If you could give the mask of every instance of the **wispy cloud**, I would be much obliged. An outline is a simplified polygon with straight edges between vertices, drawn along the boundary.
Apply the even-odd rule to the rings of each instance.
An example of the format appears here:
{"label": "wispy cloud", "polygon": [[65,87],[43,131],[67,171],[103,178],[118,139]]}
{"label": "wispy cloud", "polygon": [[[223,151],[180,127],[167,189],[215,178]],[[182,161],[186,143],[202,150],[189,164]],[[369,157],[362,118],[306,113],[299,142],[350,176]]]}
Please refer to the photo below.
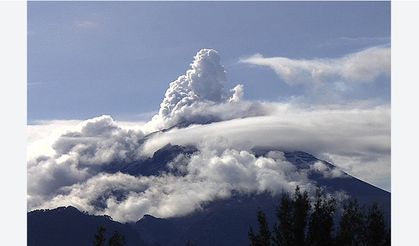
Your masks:
{"label": "wispy cloud", "polygon": [[381,75],[385,75],[389,76],[391,72],[391,49],[388,47],[378,46],[366,49],[337,58],[296,59],[284,57],[265,57],[261,54],[257,54],[240,60],[240,62],[255,65],[268,67],[274,70],[279,77],[286,83],[290,85],[295,85],[299,84],[315,86],[320,86],[332,83],[340,82],[341,84],[358,83],[366,83],[371,82]]}

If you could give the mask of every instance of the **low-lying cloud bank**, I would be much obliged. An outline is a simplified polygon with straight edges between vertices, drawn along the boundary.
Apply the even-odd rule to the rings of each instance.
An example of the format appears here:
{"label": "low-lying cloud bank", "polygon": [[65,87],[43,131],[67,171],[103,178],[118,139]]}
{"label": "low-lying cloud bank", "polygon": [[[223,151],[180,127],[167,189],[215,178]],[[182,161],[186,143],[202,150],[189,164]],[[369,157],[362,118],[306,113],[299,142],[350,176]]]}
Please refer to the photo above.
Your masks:
{"label": "low-lying cloud bank", "polygon": [[[389,190],[390,164],[390,105],[333,105],[309,107],[287,103],[248,101],[243,99],[244,90],[241,84],[230,90],[224,89],[225,73],[217,51],[203,48],[196,56],[190,70],[170,84],[157,115],[149,122],[136,124],[124,122],[116,122],[109,116],[102,116],[84,121],[57,121],[29,126],[28,163],[28,209],[49,208],[66,205],[72,205],[94,214],[107,214],[119,221],[136,221],[146,214],[162,217],[182,216],[201,208],[205,203],[218,199],[227,198],[234,192],[244,193],[292,191],[297,184],[309,192],[316,186],[308,177],[309,172],[320,172],[326,179],[343,176],[342,170],[328,168],[323,162],[317,162],[307,170],[299,170],[285,159],[281,151],[305,151],[332,162],[348,173]],[[152,156],[154,152],[169,143],[176,145],[195,145],[199,151],[191,156],[180,155],[167,165],[174,171],[153,176],[134,176],[117,171],[123,163],[139,161]],[[251,152],[255,148],[267,148],[274,150],[265,156],[256,156]],[[117,172],[109,173],[106,168],[111,162]]]}
{"label": "low-lying cloud bank", "polygon": [[291,108],[293,106],[277,104],[277,112],[267,116],[251,117],[220,122],[204,125],[199,125],[162,132],[155,134],[144,143],[142,153],[150,156],[157,150],[169,143],[182,145],[197,144],[208,139],[214,139],[218,138],[226,140],[231,146],[248,149],[256,147],[270,147],[285,150],[299,150],[317,154],[329,151],[335,153],[359,154],[372,152],[381,153],[390,153],[390,108],[386,106],[381,106],[365,109],[329,109],[307,110],[300,108]]}
{"label": "low-lying cloud bank", "polygon": [[52,208],[65,205],[72,205],[89,212],[99,214],[107,214],[119,221],[135,221],[139,219],[145,214],[150,214],[162,218],[185,215],[201,208],[204,203],[219,199],[228,198],[233,191],[242,193],[263,192],[267,191],[275,194],[284,190],[291,192],[298,184],[305,190],[313,190],[315,186],[307,177],[307,173],[298,171],[295,166],[286,161],[281,152],[271,152],[265,157],[255,157],[251,152],[226,149],[219,153],[209,148],[202,148],[200,152],[187,159],[180,157],[170,165],[185,175],[177,176],[169,173],[158,176],[137,177],[120,173],[111,174],[107,173],[99,173],[89,178],[81,177],[84,181],[56,189],[50,199],[44,201],[39,207]]}

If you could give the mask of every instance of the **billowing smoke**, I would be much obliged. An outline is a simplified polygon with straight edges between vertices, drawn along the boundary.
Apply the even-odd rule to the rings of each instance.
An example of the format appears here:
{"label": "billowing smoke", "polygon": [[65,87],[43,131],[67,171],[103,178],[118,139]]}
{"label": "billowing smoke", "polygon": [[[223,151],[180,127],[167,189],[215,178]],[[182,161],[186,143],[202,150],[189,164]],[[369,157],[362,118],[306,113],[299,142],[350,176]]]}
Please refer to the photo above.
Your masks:
{"label": "billowing smoke", "polygon": [[[159,113],[153,117],[151,124],[156,125],[156,129],[169,128],[180,123],[188,122],[188,124],[195,123],[206,123],[239,117],[245,117],[259,115],[266,113],[264,108],[260,106],[257,102],[252,103],[246,102],[238,108],[236,104],[240,103],[244,94],[243,85],[238,85],[229,91],[224,88],[224,84],[226,81],[226,73],[224,67],[220,64],[221,60],[218,52],[212,49],[201,49],[196,55],[190,69],[171,83],[160,106]],[[219,110],[223,108],[229,108],[226,110]]]}
{"label": "billowing smoke", "polygon": [[159,115],[163,118],[172,118],[181,111],[183,107],[190,106],[194,103],[199,101],[204,102],[206,101],[218,103],[225,101],[226,93],[223,84],[226,80],[226,74],[224,68],[220,63],[220,58],[217,52],[211,49],[202,49],[197,54],[190,68],[185,75],[181,75],[178,79],[170,83],[170,85],[160,106]]}

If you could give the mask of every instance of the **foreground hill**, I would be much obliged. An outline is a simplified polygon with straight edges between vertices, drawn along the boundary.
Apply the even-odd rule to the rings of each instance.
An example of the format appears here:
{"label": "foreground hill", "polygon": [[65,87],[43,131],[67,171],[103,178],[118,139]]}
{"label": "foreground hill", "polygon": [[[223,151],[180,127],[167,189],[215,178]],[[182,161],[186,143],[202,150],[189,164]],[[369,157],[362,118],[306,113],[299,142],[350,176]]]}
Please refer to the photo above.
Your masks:
{"label": "foreground hill", "polygon": [[28,245],[35,246],[58,246],[72,246],[77,245],[82,246],[93,245],[94,236],[99,226],[103,226],[107,229],[105,234],[106,238],[110,238],[114,231],[117,231],[124,235],[127,245],[137,245],[139,246],[146,245],[135,230],[128,224],[124,224],[113,221],[109,216],[96,216],[87,214],[80,211],[73,207],[69,206],[70,207],[61,207],[50,210],[38,210],[32,211],[27,214],[27,227]]}

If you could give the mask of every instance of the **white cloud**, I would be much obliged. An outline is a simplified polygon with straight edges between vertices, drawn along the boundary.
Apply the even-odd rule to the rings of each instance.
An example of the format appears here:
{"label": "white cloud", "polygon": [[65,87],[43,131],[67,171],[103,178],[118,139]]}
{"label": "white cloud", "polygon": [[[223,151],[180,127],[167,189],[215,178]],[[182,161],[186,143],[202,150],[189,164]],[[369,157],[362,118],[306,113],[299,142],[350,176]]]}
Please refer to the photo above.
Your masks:
{"label": "white cloud", "polygon": [[70,132],[63,135],[54,143],[53,147],[57,156],[75,154],[80,162],[85,165],[93,164],[91,165],[106,163],[117,160],[134,160],[138,158],[136,151],[139,146],[138,140],[142,138],[145,134],[141,131],[127,130],[123,129],[116,124],[110,116],[101,116],[83,122],[80,131]]}
{"label": "white cloud", "polygon": [[55,153],[52,147],[53,144],[60,136],[68,131],[73,131],[77,129],[78,125],[81,121],[79,120],[54,120],[52,121],[48,121],[36,122],[36,124],[32,124],[27,126],[27,159],[28,161],[32,159],[41,155],[51,156]]}
{"label": "white cloud", "polygon": [[[39,156],[52,156],[56,154],[56,153],[53,147],[54,143],[63,135],[70,132],[75,132],[80,131],[86,123],[96,120],[101,117],[97,117],[86,121],[78,120],[59,120],[41,121],[37,121],[31,124],[27,125],[27,159],[28,161],[35,158]],[[130,130],[138,132],[141,131],[147,134],[155,130],[155,129],[148,128],[145,126],[146,122],[140,121],[116,121],[115,124],[120,128],[124,130]]]}
{"label": "white cloud", "polygon": [[325,163],[322,161],[316,161],[311,167],[310,165],[310,169],[316,172],[318,172],[322,174],[324,178],[333,178],[348,177],[350,176],[346,176],[344,172],[340,169],[338,168],[334,168],[329,166]]}
{"label": "white cloud", "polygon": [[[303,151],[319,153],[321,151],[342,151],[362,152],[366,150],[374,150],[388,152],[390,148],[389,142],[390,138],[390,110],[388,106],[378,106],[373,108],[347,109],[332,108],[308,109],[301,108],[286,104],[276,104],[276,111],[268,116],[250,117],[242,119],[236,119],[204,125],[199,125],[158,133],[146,141],[143,147],[143,154],[150,155],[169,142],[173,144],[196,144],[208,138],[222,137],[227,139],[232,146],[245,145],[252,147],[258,146],[265,147],[275,147],[291,149],[299,148]],[[275,104],[267,105],[274,109]]]}
{"label": "white cloud", "polygon": [[247,58],[239,60],[244,63],[262,66],[266,66],[274,70],[281,79],[289,85],[306,84],[306,85],[321,86],[328,83],[365,83],[373,81],[380,75],[390,75],[391,69],[391,48],[378,46],[370,48],[338,58],[308,59],[293,59],[285,57],[265,57],[260,54],[256,54]]}
{"label": "white cloud", "polygon": [[360,155],[341,154],[329,153],[324,153],[318,157],[329,161],[332,163],[337,163],[341,169],[353,176],[383,189],[390,191],[391,187],[391,153],[385,154],[369,152],[368,154]]}
{"label": "white cloud", "polygon": [[[36,156],[28,161],[28,200],[29,204],[36,203],[43,199],[49,199],[54,192],[63,187],[87,180],[101,171],[101,165],[117,161],[132,161],[140,158],[139,154],[140,146],[139,140],[145,135],[141,130],[124,129],[116,124],[110,116],[101,116],[76,124],[77,121],[70,121],[68,124],[55,121],[50,125],[31,126],[37,129],[56,130],[53,134],[37,141],[33,141],[28,147],[32,154],[42,151]],[[55,139],[54,138],[58,132],[63,134]],[[42,152],[47,150],[47,153]],[[35,132],[33,128],[31,131]]]}

